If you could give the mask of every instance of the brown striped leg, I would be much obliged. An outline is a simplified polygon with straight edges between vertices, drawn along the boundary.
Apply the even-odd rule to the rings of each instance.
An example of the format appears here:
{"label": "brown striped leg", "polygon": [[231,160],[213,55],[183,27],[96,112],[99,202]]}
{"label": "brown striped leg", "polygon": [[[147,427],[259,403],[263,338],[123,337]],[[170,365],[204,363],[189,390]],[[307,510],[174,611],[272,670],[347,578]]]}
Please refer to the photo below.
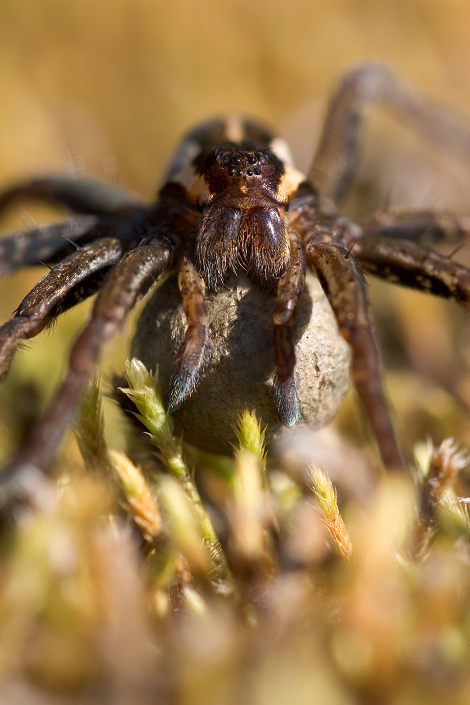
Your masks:
{"label": "brown striped leg", "polygon": [[72,221],[37,227],[30,230],[13,233],[0,239],[0,275],[5,275],[13,272],[21,267],[35,265],[42,262],[49,262],[62,253],[71,251],[74,247],[78,248],[84,240],[89,241],[97,238],[98,234],[94,228],[97,223],[97,218],[92,216],[78,216]]}
{"label": "brown striped leg", "polygon": [[274,383],[275,391],[275,398],[279,416],[284,423],[289,426],[293,425],[302,417],[295,379],[295,352],[292,337],[292,328],[305,280],[305,259],[303,251],[298,242],[291,241],[291,263],[278,283],[276,305],[273,317],[274,324],[273,337],[273,344],[275,375]]}
{"label": "brown striped leg", "polygon": [[382,387],[380,357],[374,332],[365,279],[361,269],[355,257],[342,247],[312,238],[307,247],[307,262],[316,272],[336,316],[340,332],[352,348],[352,376],[354,384],[363,404],[377,443],[385,467],[391,470],[404,469],[404,461],[398,445]]}
{"label": "brown striped leg", "polygon": [[0,380],[6,375],[20,340],[34,337],[44,329],[58,315],[96,292],[99,284],[109,268],[117,262],[122,253],[122,245],[117,239],[105,238],[83,248],[59,264],[44,277],[23,300],[12,318],[0,327]]}
{"label": "brown striped leg", "polygon": [[197,381],[207,359],[209,346],[207,328],[208,318],[205,297],[205,282],[194,266],[187,258],[183,258],[179,266],[178,275],[178,285],[182,296],[184,309],[187,319],[187,327],[184,339],[177,356],[176,368],[171,380],[166,402],[167,411],[172,412],[179,408],[195,389]]}
{"label": "brown striped leg", "polygon": [[393,75],[384,64],[366,64],[346,74],[333,96],[328,109],[323,130],[308,178],[318,189],[323,198],[336,201],[342,196],[350,184],[354,172],[363,117],[368,107],[380,103],[403,119],[407,124],[433,143],[452,150],[457,157],[470,158],[470,132],[465,121],[450,111],[423,97]]}
{"label": "brown striped leg", "polygon": [[63,436],[73,420],[78,402],[89,380],[94,374],[103,346],[118,334],[128,314],[139,299],[171,264],[172,257],[168,248],[156,244],[141,247],[126,253],[115,266],[97,297],[88,323],[82,331],[71,350],[68,370],[49,406],[30,436],[26,444],[15,459],[0,475],[0,504],[4,505],[16,495],[33,502],[28,484],[30,478],[46,471],[52,460]]}
{"label": "brown striped leg", "polygon": [[470,304],[470,270],[464,266],[441,254],[408,240],[399,241],[393,238],[370,236],[366,235],[357,241],[353,251],[365,271],[394,283],[396,283],[448,299],[454,300],[466,305]]}
{"label": "brown striped leg", "polygon": [[114,215],[139,205],[139,200],[114,186],[89,179],[77,179],[66,177],[49,176],[37,178],[19,183],[0,193],[0,213],[21,200],[38,201],[68,208],[74,212],[93,215]]}
{"label": "brown striped leg", "polygon": [[452,212],[427,210],[419,211],[413,211],[397,208],[378,210],[361,219],[359,223],[365,235],[377,237],[384,237],[397,239],[410,240],[429,247],[445,243],[456,245],[470,240],[470,215],[458,215]]}

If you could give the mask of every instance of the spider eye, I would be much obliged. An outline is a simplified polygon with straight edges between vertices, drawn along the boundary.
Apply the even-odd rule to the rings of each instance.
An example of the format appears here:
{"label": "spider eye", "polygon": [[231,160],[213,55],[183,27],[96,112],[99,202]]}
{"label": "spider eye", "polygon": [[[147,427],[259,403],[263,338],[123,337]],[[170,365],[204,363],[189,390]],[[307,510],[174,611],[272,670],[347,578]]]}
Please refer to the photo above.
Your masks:
{"label": "spider eye", "polygon": [[259,151],[249,151],[243,148],[241,151],[234,151],[234,149],[222,149],[215,152],[216,161],[220,166],[225,167],[228,177],[247,177],[260,176],[263,170],[263,166],[269,162],[269,155]]}
{"label": "spider eye", "polygon": [[230,160],[231,156],[230,152],[225,152],[221,151],[216,154],[216,159],[219,164],[227,164]]}

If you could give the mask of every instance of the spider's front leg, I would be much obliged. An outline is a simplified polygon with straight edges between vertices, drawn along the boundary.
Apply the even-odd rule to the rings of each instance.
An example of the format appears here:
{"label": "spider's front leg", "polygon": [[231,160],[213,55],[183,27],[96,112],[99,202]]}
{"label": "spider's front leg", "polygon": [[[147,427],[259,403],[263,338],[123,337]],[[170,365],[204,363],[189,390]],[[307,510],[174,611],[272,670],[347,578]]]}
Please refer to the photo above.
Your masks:
{"label": "spider's front leg", "polygon": [[288,427],[293,425],[301,418],[301,411],[295,381],[295,352],[292,337],[292,328],[305,281],[305,258],[303,249],[299,241],[292,239],[290,243],[291,257],[290,264],[278,283],[276,305],[273,317],[274,324],[273,341],[275,376],[275,398],[280,418]]}
{"label": "spider's front leg", "polygon": [[393,208],[377,211],[360,220],[361,230],[359,237],[350,238],[349,245],[365,271],[383,279],[448,299],[457,301],[468,306],[470,302],[470,270],[447,256],[433,250],[429,246],[445,243],[458,247],[470,238],[470,216],[443,211],[411,211]]}
{"label": "spider's front leg", "polygon": [[94,374],[103,346],[118,334],[128,314],[141,296],[145,294],[163,272],[172,265],[173,255],[169,247],[155,239],[154,243],[137,248],[126,253],[115,266],[95,302],[90,319],[73,346],[70,354],[68,370],[51,403],[16,458],[0,475],[0,503],[4,504],[17,496],[34,504],[36,497],[30,486],[31,477],[46,471],[52,460],[63,436],[73,419],[78,402],[89,380]]}
{"label": "spider's front leg", "polygon": [[0,380],[6,375],[20,340],[32,338],[41,332],[58,315],[96,293],[109,268],[115,264],[122,255],[123,246],[119,240],[112,238],[104,238],[81,249],[59,264],[42,279],[23,300],[12,318],[0,327]]}
{"label": "spider's front leg", "polygon": [[338,202],[351,184],[358,153],[359,139],[367,109],[373,105],[382,105],[434,145],[451,150],[457,158],[470,160],[470,131],[466,122],[457,115],[421,95],[404,81],[399,79],[383,64],[374,63],[361,66],[347,73],[332,96],[324,122],[324,126],[308,178],[317,188],[322,199]]}
{"label": "spider's front leg", "polygon": [[75,213],[103,216],[118,214],[140,205],[140,201],[135,197],[110,184],[106,184],[90,179],[79,179],[62,176],[46,176],[23,181],[14,185],[0,193],[0,214],[5,210],[19,201],[38,201],[61,207],[65,207]]}
{"label": "spider's front leg", "polygon": [[[432,247],[447,244],[453,245],[457,250],[459,245],[470,242],[470,216],[466,214],[460,214],[449,211],[421,210],[412,210],[394,207],[377,210],[359,219],[358,222],[361,228],[363,235],[371,239],[392,238],[396,240],[411,241],[427,247]],[[396,249],[400,248],[401,243],[396,243]],[[355,244],[357,240],[353,240],[350,244]]]}
{"label": "spider's front leg", "polygon": [[306,247],[307,263],[316,273],[329,300],[338,322],[340,332],[352,348],[352,376],[354,384],[363,404],[378,445],[384,465],[389,469],[404,469],[404,461],[394,431],[382,386],[380,357],[374,332],[365,279],[359,263],[354,256],[340,245],[332,242],[332,231],[319,232],[312,235]]}
{"label": "spider's front leg", "polygon": [[177,356],[176,368],[171,380],[166,402],[167,410],[172,412],[179,408],[195,389],[198,378],[208,358],[209,346],[207,327],[208,321],[207,308],[205,300],[205,281],[188,258],[184,256],[178,268],[178,284],[183,300],[183,306],[187,320],[187,327],[184,339]]}
{"label": "spider's front leg", "polygon": [[130,246],[134,230],[119,231],[119,222],[137,220],[144,209],[138,200],[114,186],[87,179],[76,179],[59,176],[37,178],[18,183],[0,193],[0,213],[22,201],[36,201],[68,210],[75,214],[72,220],[38,227],[29,230],[17,232],[0,239],[0,274],[4,275],[12,272],[21,267],[44,263],[55,263],[81,246],[107,236],[117,236]]}
{"label": "spider's front leg", "polygon": [[104,236],[105,228],[99,225],[97,217],[89,216],[79,216],[70,221],[36,227],[30,230],[15,232],[0,239],[0,275],[3,276],[11,273],[24,266],[36,265],[44,262],[49,263],[71,248],[79,248],[82,244],[93,240],[98,236]]}
{"label": "spider's front leg", "polygon": [[397,240],[393,238],[363,235],[354,246],[354,251],[364,270],[376,276],[391,282],[458,302],[468,307],[470,303],[470,269],[446,256],[408,240]]}

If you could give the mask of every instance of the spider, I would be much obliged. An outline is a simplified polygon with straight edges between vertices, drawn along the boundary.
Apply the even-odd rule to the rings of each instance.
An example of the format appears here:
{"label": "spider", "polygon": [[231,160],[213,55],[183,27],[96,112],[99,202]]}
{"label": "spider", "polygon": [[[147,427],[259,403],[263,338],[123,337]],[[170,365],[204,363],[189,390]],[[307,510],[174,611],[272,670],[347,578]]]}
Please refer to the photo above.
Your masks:
{"label": "spider", "polygon": [[262,125],[237,115],[207,122],[189,132],[174,155],[166,181],[155,202],[146,206],[115,188],[85,180],[49,177],[23,182],[0,194],[0,212],[23,197],[65,206],[75,214],[74,220],[10,235],[0,241],[0,270],[4,273],[42,261],[54,266],[32,290],[0,330],[0,376],[5,376],[19,341],[35,336],[64,311],[98,292],[89,320],[72,347],[68,370],[50,405],[25,444],[0,478],[3,494],[26,483],[31,471],[46,473],[63,434],[72,421],[79,399],[96,368],[103,346],[118,334],[134,304],[169,270],[175,270],[188,323],[166,399],[167,410],[174,411],[190,396],[209,357],[208,314],[205,299],[206,289],[220,290],[229,275],[241,270],[257,284],[273,294],[274,401],[280,418],[286,425],[295,425],[301,415],[296,386],[295,359],[292,331],[307,266],[316,273],[336,317],[340,333],[350,345],[352,355],[351,374],[386,468],[401,469],[405,466],[383,392],[380,358],[372,321],[364,272],[466,304],[470,299],[470,270],[424,246],[423,241],[461,240],[470,230],[470,218],[446,212],[393,210],[378,211],[356,223],[338,213],[337,206],[352,181],[364,113],[371,104],[380,103],[396,112],[428,139],[468,149],[470,135],[441,108],[419,96],[381,64],[366,64],[347,73],[334,92],[311,169],[306,177],[293,166],[286,143]]}

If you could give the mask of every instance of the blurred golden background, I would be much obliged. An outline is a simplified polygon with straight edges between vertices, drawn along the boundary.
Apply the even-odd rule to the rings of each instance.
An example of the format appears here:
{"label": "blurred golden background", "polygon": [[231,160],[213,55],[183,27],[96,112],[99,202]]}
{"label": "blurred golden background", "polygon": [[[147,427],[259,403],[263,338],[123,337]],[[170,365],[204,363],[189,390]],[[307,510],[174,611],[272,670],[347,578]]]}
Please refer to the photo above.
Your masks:
{"label": "blurred golden background", "polygon": [[[233,109],[264,117],[291,141],[299,167],[306,169],[312,154],[325,100],[337,76],[353,64],[379,58],[431,96],[470,112],[470,5],[464,1],[394,0],[293,0],[290,4],[276,0],[210,0],[161,2],[157,0],[37,0],[33,2],[2,0],[0,7],[0,186],[37,172],[71,171],[113,181],[151,199],[179,136],[197,120]],[[400,327],[405,338],[399,352],[422,378],[433,378],[432,403],[426,398],[423,413],[432,430],[433,413],[452,420],[442,433],[467,434],[464,416],[458,413],[470,398],[467,376],[458,375],[470,353],[464,340],[469,326],[456,307],[401,290],[378,317],[391,324],[381,332],[387,348],[395,328]],[[433,151],[390,122],[373,119],[364,144],[364,180],[376,174],[385,198],[406,204],[465,207],[470,168],[463,176],[433,157]],[[20,355],[9,379],[35,379],[42,392],[49,393],[65,362],[64,346],[86,315],[86,305],[61,319],[52,338],[47,332],[30,345],[35,350]],[[4,321],[43,271],[38,269],[16,275],[0,283],[0,317]],[[105,370],[123,363],[127,342],[115,344],[106,356]],[[13,213],[2,225],[3,232],[24,226],[24,213]],[[406,412],[406,401],[399,401],[400,387],[391,384],[395,402]],[[459,401],[450,411],[448,393],[458,389]],[[392,295],[379,286],[377,298],[389,300]],[[37,219],[46,215],[42,209],[27,209]],[[14,443],[3,428],[7,452]],[[393,341],[386,359],[395,364]],[[398,420],[402,430],[408,427],[406,417]],[[417,420],[416,437],[424,430]]]}

